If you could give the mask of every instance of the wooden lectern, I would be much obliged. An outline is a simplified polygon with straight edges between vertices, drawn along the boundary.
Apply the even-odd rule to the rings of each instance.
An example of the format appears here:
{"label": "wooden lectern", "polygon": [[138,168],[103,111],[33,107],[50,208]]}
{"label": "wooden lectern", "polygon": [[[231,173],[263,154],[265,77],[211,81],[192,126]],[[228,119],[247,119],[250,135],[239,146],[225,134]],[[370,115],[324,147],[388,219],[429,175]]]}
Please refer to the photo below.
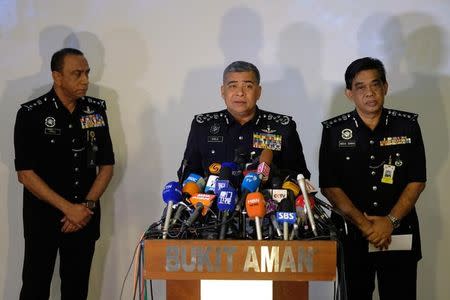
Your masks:
{"label": "wooden lectern", "polygon": [[226,240],[146,240],[144,247],[144,279],[160,279],[167,280],[166,288],[167,300],[200,300],[200,280],[273,280],[273,299],[277,300],[288,299],[308,299],[308,281],[336,281],[336,241],[272,241]]}

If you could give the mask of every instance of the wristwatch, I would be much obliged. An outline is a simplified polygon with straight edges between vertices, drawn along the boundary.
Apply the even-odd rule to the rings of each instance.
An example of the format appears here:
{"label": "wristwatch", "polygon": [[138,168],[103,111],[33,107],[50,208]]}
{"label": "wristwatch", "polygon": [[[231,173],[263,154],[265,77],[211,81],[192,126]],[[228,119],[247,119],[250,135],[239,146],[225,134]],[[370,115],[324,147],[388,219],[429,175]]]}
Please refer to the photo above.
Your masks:
{"label": "wristwatch", "polygon": [[91,210],[94,210],[96,207],[96,201],[90,200],[85,200],[85,202],[83,204],[88,208]]}
{"label": "wristwatch", "polygon": [[394,216],[393,216],[390,214],[387,215],[387,216],[391,223],[394,229],[397,229],[400,225],[400,220]]}

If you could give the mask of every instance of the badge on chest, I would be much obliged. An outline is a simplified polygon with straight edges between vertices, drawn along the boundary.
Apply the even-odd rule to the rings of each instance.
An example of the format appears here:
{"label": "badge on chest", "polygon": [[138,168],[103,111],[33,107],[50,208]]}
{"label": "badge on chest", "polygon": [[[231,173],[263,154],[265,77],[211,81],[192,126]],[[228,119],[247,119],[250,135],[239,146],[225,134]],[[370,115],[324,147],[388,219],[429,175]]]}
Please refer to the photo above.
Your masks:
{"label": "badge on chest", "polygon": [[254,148],[265,149],[269,149],[275,151],[281,151],[282,141],[282,137],[281,135],[265,133],[259,133],[261,132],[257,133],[253,133],[253,146]]}
{"label": "badge on chest", "polygon": [[81,123],[82,129],[86,129],[98,127],[102,127],[106,125],[103,118],[101,114],[92,114],[88,115],[84,115],[80,117],[80,121]]}

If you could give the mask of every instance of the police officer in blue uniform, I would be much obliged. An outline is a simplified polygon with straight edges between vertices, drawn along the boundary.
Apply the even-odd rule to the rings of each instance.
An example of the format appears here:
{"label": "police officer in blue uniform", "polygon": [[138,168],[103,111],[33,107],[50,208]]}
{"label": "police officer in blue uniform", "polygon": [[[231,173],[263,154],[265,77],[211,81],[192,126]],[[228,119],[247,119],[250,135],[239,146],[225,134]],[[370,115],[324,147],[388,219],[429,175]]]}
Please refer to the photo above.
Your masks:
{"label": "police officer in blue uniform", "polygon": [[[384,66],[378,59],[366,57],[352,62],[345,73],[346,87],[346,96],[355,104],[355,110],[323,122],[323,132],[320,150],[319,171],[319,182],[322,192],[335,207],[342,211],[351,222],[348,232],[344,237],[344,257],[348,298],[357,300],[372,299],[376,273],[380,299],[416,299],[417,262],[421,259],[421,252],[418,217],[414,206],[425,186],[426,178],[425,152],[421,133],[416,114],[384,108],[384,98],[388,89]],[[394,243],[400,234],[412,239],[411,247],[398,249]],[[342,228],[342,218],[332,215],[333,220]]]}
{"label": "police officer in blue uniform", "polygon": [[[256,104],[261,95],[260,76],[259,71],[253,64],[242,61],[235,61],[224,70],[221,94],[227,108],[220,111],[196,115],[192,123],[183,160],[187,162],[189,172],[197,173],[206,176],[209,171],[209,166],[214,163],[230,162],[237,161],[239,154],[244,154],[245,160],[250,160],[249,155],[253,152],[253,157],[258,157],[263,149],[269,149],[273,151],[273,163],[280,169],[295,174],[302,173],[307,179],[311,176],[307,168],[302,147],[296,128],[296,124],[291,117],[270,112],[259,109]],[[182,167],[177,173],[181,177]]]}
{"label": "police officer in blue uniform", "polygon": [[96,242],[100,234],[100,206],[99,199],[105,190],[113,174],[114,157],[106,113],[105,101],[85,96],[88,88],[89,65],[82,52],[71,48],[65,48],[55,53],[52,58],[51,67],[54,82],[52,90],[43,96],[23,104],[17,114],[14,132],[15,164],[19,180],[24,186],[23,220],[24,224],[25,250],[20,299],[48,299],[57,251],[60,257],[61,299],[87,299],[89,275]]}

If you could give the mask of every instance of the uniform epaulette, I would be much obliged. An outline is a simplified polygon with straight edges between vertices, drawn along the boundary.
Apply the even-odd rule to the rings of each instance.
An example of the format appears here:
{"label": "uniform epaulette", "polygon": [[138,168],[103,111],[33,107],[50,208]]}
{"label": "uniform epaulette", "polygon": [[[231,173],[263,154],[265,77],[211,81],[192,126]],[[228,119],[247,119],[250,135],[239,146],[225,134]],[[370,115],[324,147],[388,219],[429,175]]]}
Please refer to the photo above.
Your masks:
{"label": "uniform epaulette", "polygon": [[280,114],[264,111],[261,110],[258,117],[260,119],[265,119],[269,121],[274,121],[272,122],[278,123],[282,125],[288,125],[292,119],[292,117],[290,116]]}
{"label": "uniform epaulette", "polygon": [[399,117],[404,118],[411,121],[417,121],[418,114],[397,110],[392,109],[388,109],[387,112],[388,116]]}
{"label": "uniform epaulette", "polygon": [[322,122],[322,124],[325,128],[329,128],[344,121],[348,120],[351,116],[351,112],[349,112],[332,118]]}
{"label": "uniform epaulette", "polygon": [[218,112],[213,112],[195,115],[194,120],[195,118],[196,122],[200,124],[211,121],[211,120],[215,120],[224,119],[228,124],[228,116],[223,112],[225,111],[216,111]]}
{"label": "uniform epaulette", "polygon": [[39,107],[46,103],[53,101],[54,100],[46,95],[40,97],[29,101],[25,103],[21,104],[21,106],[29,111],[30,111],[36,108],[37,107]]}
{"label": "uniform epaulette", "polygon": [[82,97],[82,100],[85,101],[90,104],[96,105],[104,109],[104,110],[108,109],[106,107],[106,101],[101,99],[96,98],[88,96]]}

